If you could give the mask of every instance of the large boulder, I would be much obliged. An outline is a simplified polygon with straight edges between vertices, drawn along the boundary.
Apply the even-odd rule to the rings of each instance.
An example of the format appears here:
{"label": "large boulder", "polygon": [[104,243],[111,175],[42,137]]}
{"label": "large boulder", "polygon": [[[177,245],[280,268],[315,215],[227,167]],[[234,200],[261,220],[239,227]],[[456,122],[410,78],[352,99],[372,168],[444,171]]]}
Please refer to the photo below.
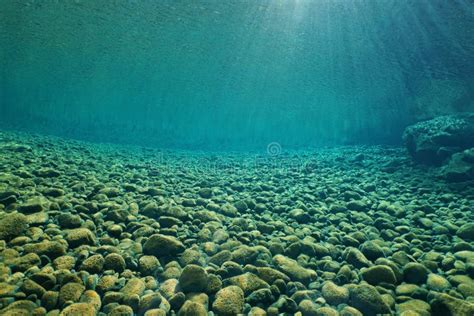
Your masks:
{"label": "large boulder", "polygon": [[447,164],[441,169],[441,176],[445,178],[449,182],[461,182],[474,180],[474,148],[470,148],[462,152],[454,154],[449,160]]}
{"label": "large boulder", "polygon": [[469,112],[458,114],[441,116],[427,121],[420,122],[406,128],[403,135],[403,139],[410,154],[416,162],[432,165],[439,165],[453,154],[469,148],[474,147],[474,113]]}

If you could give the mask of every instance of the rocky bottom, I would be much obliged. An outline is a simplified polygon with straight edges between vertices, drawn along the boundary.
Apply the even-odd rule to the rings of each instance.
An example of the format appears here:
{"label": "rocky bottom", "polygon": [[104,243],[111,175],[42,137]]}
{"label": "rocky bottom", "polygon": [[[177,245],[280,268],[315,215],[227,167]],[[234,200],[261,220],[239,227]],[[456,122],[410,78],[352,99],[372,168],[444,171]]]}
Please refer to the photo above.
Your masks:
{"label": "rocky bottom", "polygon": [[0,315],[9,315],[364,315],[389,314],[405,315],[474,315],[474,225],[473,216],[474,186],[468,183],[448,184],[438,177],[437,170],[413,165],[403,149],[383,147],[346,147],[284,153],[277,155],[162,151],[144,148],[91,144],[49,137],[2,132],[0,139]]}

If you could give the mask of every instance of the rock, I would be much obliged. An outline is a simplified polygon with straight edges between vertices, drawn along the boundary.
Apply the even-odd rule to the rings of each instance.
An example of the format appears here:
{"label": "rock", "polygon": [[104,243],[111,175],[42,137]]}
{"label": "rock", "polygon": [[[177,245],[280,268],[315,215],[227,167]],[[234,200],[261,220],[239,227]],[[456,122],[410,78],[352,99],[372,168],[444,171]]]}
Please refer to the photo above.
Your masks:
{"label": "rock", "polygon": [[354,267],[358,268],[367,267],[370,265],[370,261],[366,258],[362,252],[357,249],[353,247],[348,247],[344,252],[343,257],[346,262],[353,265]]}
{"label": "rock", "polygon": [[451,285],[448,280],[443,277],[433,273],[429,273],[428,277],[426,282],[428,289],[441,292],[446,290],[450,288],[452,286]]}
{"label": "rock", "polygon": [[73,302],[78,302],[81,296],[85,289],[85,288],[82,284],[71,282],[68,283],[62,286],[59,292],[59,297],[58,301],[60,306],[64,306],[65,303],[70,301]]}
{"label": "rock", "polygon": [[207,288],[208,278],[207,272],[201,267],[197,265],[191,264],[186,266],[183,270],[179,279],[179,284],[181,288],[184,292],[202,292]]}
{"label": "rock", "polygon": [[63,190],[59,188],[49,188],[45,190],[44,189],[43,193],[45,196],[58,197],[63,196],[65,194],[64,190]]}
{"label": "rock", "polygon": [[99,280],[96,286],[96,290],[100,293],[103,294],[111,290],[115,287],[118,281],[117,277],[113,275],[103,275]]}
{"label": "rock", "polygon": [[321,316],[339,316],[339,315],[338,311],[330,307],[321,307],[316,310],[316,315]]}
{"label": "rock", "polygon": [[60,176],[61,174],[60,172],[54,169],[50,168],[42,168],[35,171],[34,174],[38,176],[38,177],[51,178]]}
{"label": "rock", "polygon": [[374,261],[379,258],[383,258],[384,256],[384,252],[382,248],[376,243],[372,241],[367,241],[362,244],[361,248],[361,252],[365,255],[368,260]]}
{"label": "rock", "polygon": [[248,208],[248,207],[245,201],[241,200],[234,203],[234,207],[238,210],[236,211],[242,212],[246,211]]}
{"label": "rock", "polygon": [[39,197],[35,197],[28,200],[24,203],[19,206],[17,210],[22,213],[28,213],[26,214],[41,212],[45,211],[48,207],[49,202],[47,199]]}
{"label": "rock", "polygon": [[40,257],[37,254],[31,253],[25,255],[18,258],[13,259],[10,263],[10,264],[12,271],[18,271],[23,272],[34,266],[40,265],[41,261]]}
{"label": "rock", "polygon": [[186,301],[186,297],[184,293],[182,292],[178,292],[170,297],[169,299],[169,303],[171,307],[171,309],[175,310],[179,310],[185,302]]}
{"label": "rock", "polygon": [[435,293],[432,301],[430,302],[432,314],[435,315],[447,315],[466,316],[470,316],[474,315],[474,304],[470,302],[459,299],[456,298],[444,293]]}
{"label": "rock", "polygon": [[221,279],[217,276],[213,274],[209,274],[208,277],[208,284],[207,288],[205,292],[211,294],[213,294],[220,290],[222,287],[222,283]]}
{"label": "rock", "polygon": [[47,271],[40,271],[30,276],[30,280],[37,282],[39,284],[47,289],[51,289],[52,288],[56,285],[57,281],[57,279],[54,274],[46,272]]}
{"label": "rock", "polygon": [[57,306],[59,295],[59,293],[55,291],[46,291],[41,298],[41,306],[45,307],[48,310],[53,310]]}
{"label": "rock", "polygon": [[442,116],[426,121],[420,122],[406,128],[403,135],[403,139],[410,155],[411,155],[416,162],[433,165],[440,164],[453,153],[458,152],[465,149],[474,147],[474,113],[463,113],[458,114]]}
{"label": "rock", "polygon": [[461,182],[474,180],[474,148],[471,148],[459,153],[454,154],[440,171],[440,175],[444,178],[449,182]]}
{"label": "rock", "polygon": [[144,253],[148,255],[153,255],[157,257],[164,256],[170,256],[177,255],[183,252],[185,249],[184,245],[177,239],[175,237],[157,234],[151,236],[145,243],[143,247]]}
{"label": "rock", "polygon": [[142,313],[149,310],[159,307],[163,300],[162,296],[158,293],[150,293],[144,295],[140,298],[139,309]]}
{"label": "rock", "polygon": [[298,262],[282,255],[277,255],[272,258],[278,268],[292,279],[305,283],[308,283],[315,279],[316,279],[317,275],[315,271],[310,269],[307,269],[299,265]]}
{"label": "rock", "polygon": [[286,274],[285,274],[275,269],[268,267],[261,267],[257,268],[257,275],[263,280],[269,284],[273,284],[275,281],[279,279],[289,283],[290,279]]}
{"label": "rock", "polygon": [[93,306],[94,308],[97,312],[100,311],[102,305],[101,300],[101,298],[98,293],[92,290],[86,290],[82,295],[80,299],[81,304],[82,303],[86,303]]}
{"label": "rock", "polygon": [[262,288],[252,292],[251,294],[246,297],[246,302],[252,306],[258,305],[261,306],[267,306],[271,304],[275,299],[274,296],[272,292],[269,288]]}
{"label": "rock", "polygon": [[27,216],[27,221],[29,225],[34,226],[38,226],[43,225],[49,223],[49,217],[48,213],[44,212],[37,212],[39,213],[35,213],[29,214]]}
{"label": "rock", "polygon": [[5,316],[26,316],[33,315],[35,310],[37,306],[34,302],[26,300],[18,300],[14,302],[13,302],[6,307],[0,310],[0,315]]}
{"label": "rock", "polygon": [[337,285],[330,281],[326,282],[325,282],[321,290],[322,295],[325,300],[331,305],[336,306],[340,304],[347,303],[349,299],[349,290],[346,288],[341,286],[337,286]]}
{"label": "rock", "polygon": [[112,309],[108,315],[109,316],[134,316],[134,312],[132,308],[132,307],[125,305],[118,305]]}
{"label": "rock", "polygon": [[412,299],[405,302],[398,304],[397,308],[399,313],[401,314],[407,312],[415,312],[419,315],[423,315],[430,316],[431,314],[431,309],[430,305],[426,302],[418,299]]}
{"label": "rock", "polygon": [[19,286],[10,284],[4,282],[0,282],[0,298],[9,297],[13,297],[17,291]]}
{"label": "rock", "polygon": [[403,267],[403,274],[405,282],[410,283],[416,284],[420,284],[425,283],[426,280],[429,272],[427,268],[421,264],[420,263],[410,262]]}
{"label": "rock", "polygon": [[180,265],[184,267],[185,266],[189,264],[191,264],[200,265],[204,263],[204,261],[199,251],[195,249],[189,248],[191,249],[186,249],[181,255],[179,259],[179,261]]}
{"label": "rock", "polygon": [[229,261],[232,259],[232,253],[228,250],[222,250],[211,257],[209,258],[209,262],[218,266],[221,266],[224,262]]}
{"label": "rock", "polygon": [[299,223],[307,223],[311,221],[311,216],[303,210],[298,208],[291,210],[288,214],[288,216],[293,219]]}
{"label": "rock", "polygon": [[36,294],[37,297],[42,297],[45,293],[46,291],[42,286],[35,282],[30,279],[26,279],[23,283],[21,287],[22,291],[28,295],[31,294]]}
{"label": "rock", "polygon": [[124,271],[126,267],[126,263],[124,259],[121,254],[115,253],[111,253],[106,256],[104,260],[104,268],[107,270],[114,270],[115,272],[119,272],[119,273]]}
{"label": "rock", "polygon": [[319,306],[315,303],[308,299],[305,299],[301,301],[298,306],[300,313],[301,311],[302,316],[320,316],[317,311]]}
{"label": "rock", "polygon": [[231,217],[234,217],[239,215],[239,213],[235,206],[234,206],[230,204],[224,204],[219,210],[223,215]]}
{"label": "rock", "polygon": [[243,291],[246,296],[255,291],[259,289],[266,288],[270,288],[269,284],[264,281],[254,274],[248,272],[243,274],[229,278],[229,279],[225,280],[225,285],[234,285],[240,287]]}
{"label": "rock", "polygon": [[360,311],[353,307],[349,306],[346,306],[340,310],[340,316],[363,316],[363,315]]}
{"label": "rock", "polygon": [[85,228],[76,228],[78,229],[73,229],[68,231],[65,238],[68,243],[70,247],[74,248],[79,246],[82,245],[95,245],[96,241],[95,236],[89,229]]}
{"label": "rock", "polygon": [[157,270],[161,268],[161,265],[158,259],[154,256],[148,256],[146,255],[139,258],[139,269],[140,273],[144,276],[153,276],[159,271]]}
{"label": "rock", "polygon": [[138,278],[131,278],[127,283],[121,290],[125,297],[129,297],[135,295],[141,296],[145,290],[146,287],[144,281]]}
{"label": "rock", "polygon": [[79,315],[84,316],[95,316],[96,314],[96,310],[95,310],[93,305],[92,304],[82,303],[75,303],[68,306],[62,310],[59,316],[75,316]]}
{"label": "rock", "polygon": [[93,255],[83,261],[80,270],[83,270],[88,272],[92,274],[100,273],[103,269],[105,260],[102,256],[103,255],[96,254],[98,255]]}
{"label": "rock", "polygon": [[202,304],[187,300],[189,301],[185,301],[185,302],[180,309],[177,315],[180,316],[207,316],[208,314],[206,309]]}
{"label": "rock", "polygon": [[218,315],[228,316],[240,314],[242,313],[244,305],[244,294],[241,288],[237,286],[229,286],[220,290],[216,293],[214,303],[213,301],[212,307],[213,311]]}
{"label": "rock", "polygon": [[466,223],[459,228],[456,233],[457,236],[467,241],[474,241],[474,223]]}
{"label": "rock", "polygon": [[377,285],[381,283],[396,284],[397,280],[395,275],[393,271],[389,266],[383,265],[378,265],[371,267],[362,269],[361,272],[362,278],[367,282],[372,285]]}
{"label": "rock", "polygon": [[63,270],[70,270],[74,268],[76,260],[74,257],[65,255],[67,256],[61,256],[55,259],[54,258],[53,265],[57,270],[65,269]]}
{"label": "rock", "polygon": [[263,309],[259,307],[252,307],[252,308],[249,312],[248,316],[267,316],[267,314],[264,309]]}
{"label": "rock", "polygon": [[390,313],[390,309],[383,300],[376,288],[370,285],[360,284],[350,288],[350,298],[349,305],[354,307],[360,311],[365,315],[374,315],[381,314]]}
{"label": "rock", "polygon": [[7,214],[0,220],[0,240],[9,240],[15,237],[22,235],[24,231],[28,228],[28,224],[27,217],[20,213],[13,213]]}
{"label": "rock", "polygon": [[236,262],[240,264],[246,264],[253,263],[258,256],[260,250],[255,247],[250,247],[246,245],[243,245],[232,251],[232,257],[234,262]]}
{"label": "rock", "polygon": [[66,249],[65,245],[59,242],[55,241],[46,241],[46,240],[39,243],[25,245],[24,248],[25,253],[35,253],[40,256],[44,255],[49,257],[50,259],[54,259],[58,257],[62,256],[66,254]]}
{"label": "rock", "polygon": [[211,198],[213,194],[213,193],[212,189],[208,188],[201,188],[198,193],[202,198]]}
{"label": "rock", "polygon": [[71,229],[80,227],[82,223],[82,221],[79,215],[72,214],[68,213],[63,213],[58,216],[57,219],[59,226],[60,226],[65,229]]}
{"label": "rock", "polygon": [[347,203],[347,207],[349,210],[356,211],[361,211],[359,212],[367,211],[368,209],[368,207],[366,203],[362,200],[352,200]]}

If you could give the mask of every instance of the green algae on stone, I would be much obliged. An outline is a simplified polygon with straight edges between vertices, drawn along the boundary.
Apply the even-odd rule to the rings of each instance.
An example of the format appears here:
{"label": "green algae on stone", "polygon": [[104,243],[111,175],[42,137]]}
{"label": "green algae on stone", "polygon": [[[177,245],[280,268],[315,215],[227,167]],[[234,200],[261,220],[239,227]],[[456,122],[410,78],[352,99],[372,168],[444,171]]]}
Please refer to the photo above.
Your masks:
{"label": "green algae on stone", "polygon": [[11,214],[5,214],[0,220],[0,240],[9,240],[13,238],[21,235],[28,227],[28,221],[26,216],[20,213],[13,213]]}

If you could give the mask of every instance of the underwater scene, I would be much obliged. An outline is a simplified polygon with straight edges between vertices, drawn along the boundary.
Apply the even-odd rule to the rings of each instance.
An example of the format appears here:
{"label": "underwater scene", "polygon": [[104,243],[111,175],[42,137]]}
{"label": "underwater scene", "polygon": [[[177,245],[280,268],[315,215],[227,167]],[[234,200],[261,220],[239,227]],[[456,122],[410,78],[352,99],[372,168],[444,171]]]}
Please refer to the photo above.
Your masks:
{"label": "underwater scene", "polygon": [[463,0],[1,0],[0,5],[0,315],[15,316],[107,316],[201,316],[264,315],[331,316],[388,315],[417,316],[444,315],[474,316],[474,1]]}

